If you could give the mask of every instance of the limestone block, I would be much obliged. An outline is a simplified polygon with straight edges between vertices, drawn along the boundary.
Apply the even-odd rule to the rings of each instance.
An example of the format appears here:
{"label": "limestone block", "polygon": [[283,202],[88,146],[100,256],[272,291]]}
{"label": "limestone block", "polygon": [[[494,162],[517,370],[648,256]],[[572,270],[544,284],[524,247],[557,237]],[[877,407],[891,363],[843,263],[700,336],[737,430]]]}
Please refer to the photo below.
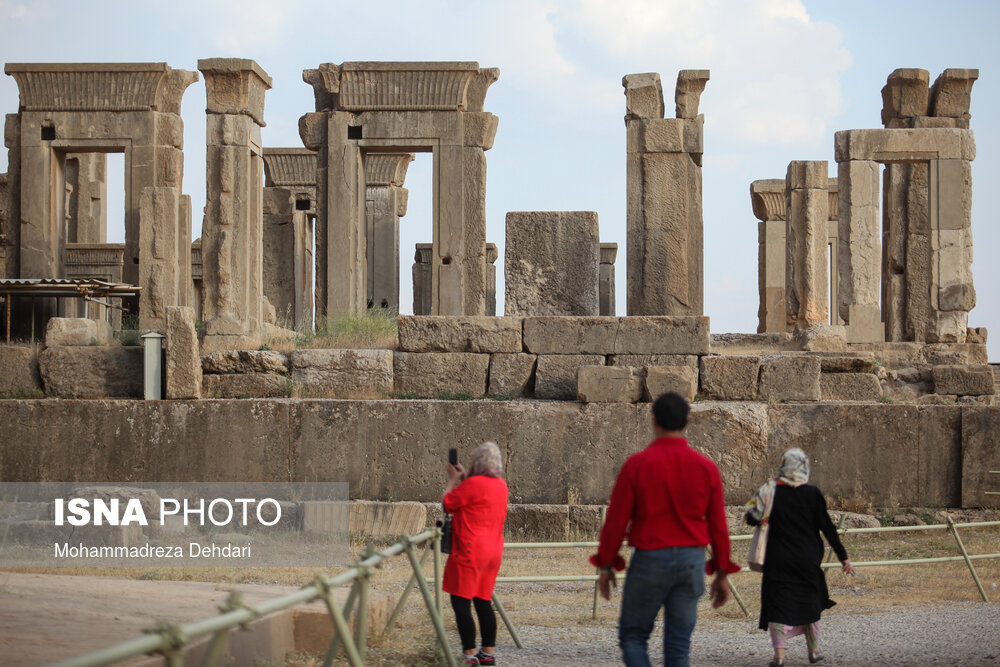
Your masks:
{"label": "limestone block", "polygon": [[642,374],[632,367],[598,365],[579,367],[577,378],[577,398],[581,403],[604,402],[617,402],[636,403],[642,396]]}
{"label": "limestone block", "polygon": [[402,535],[414,535],[422,531],[427,524],[427,509],[422,503],[413,501],[391,502],[384,502],[361,500],[355,500],[349,503],[349,525],[351,533],[369,538],[395,538]]}
{"label": "limestone block", "polygon": [[85,398],[137,398],[143,395],[143,349],[139,347],[108,346],[74,347],[59,346],[46,349],[38,353],[39,369],[47,396]]}
{"label": "limestone block", "polygon": [[227,58],[198,59],[198,69],[204,74],[207,92],[207,114],[241,114],[251,116],[261,127],[265,124],[263,118],[265,92],[272,87],[272,79],[255,61],[247,59]]}
{"label": "limestone block", "polygon": [[562,542],[567,541],[569,536],[569,505],[531,505],[515,504],[509,506],[504,534],[511,540],[521,541]]}
{"label": "limestone block", "polygon": [[644,401],[654,401],[660,396],[669,392],[676,393],[689,402],[693,400],[698,390],[698,370],[688,365],[675,365],[671,366],[649,366],[645,368],[644,389]]}
{"label": "limestone block", "polygon": [[565,354],[549,355],[538,355],[537,361],[535,385],[535,397],[541,399],[570,400],[577,400],[577,376],[580,367],[602,365],[606,362],[603,355],[592,354]]}
{"label": "limestone block", "polygon": [[801,343],[793,338],[793,334],[785,332],[767,332],[754,334],[711,334],[711,353],[728,355],[749,354],[763,354],[787,351],[801,351]]}
{"label": "limestone block", "polygon": [[944,395],[966,395],[977,396],[994,394],[994,377],[992,368],[987,364],[970,366],[934,366],[932,370],[934,386],[934,393]]}
{"label": "limestone block", "polygon": [[962,407],[961,430],[961,501],[963,507],[1000,507],[1000,495],[987,495],[985,491],[996,491],[1000,490],[997,480],[998,475],[989,473],[990,470],[1000,470],[1000,452],[997,445],[997,433],[1000,433],[1000,410],[995,409]]}
{"label": "limestone block", "polygon": [[500,73],[500,69],[496,67],[487,68],[483,67],[478,70],[469,83],[466,93],[466,112],[481,112],[485,103],[485,97],[490,86],[498,80]]}
{"label": "limestone block", "polygon": [[571,504],[568,506],[569,514],[569,521],[570,539],[584,539],[589,538],[596,539],[599,535],[601,527],[601,512],[602,506],[596,505],[575,505]]}
{"label": "limestone block", "polygon": [[727,503],[736,504],[745,502],[761,484],[761,479],[771,475],[778,465],[775,455],[775,444],[769,441],[769,406],[758,403],[732,403],[700,402],[692,404],[687,433],[688,440],[694,447],[717,463],[721,474]]}
{"label": "limestone block", "polygon": [[41,395],[42,390],[42,383],[39,371],[39,365],[35,347],[0,345],[0,396],[5,398],[22,397],[27,398]]}
{"label": "limestone block", "polygon": [[796,332],[794,340],[803,351],[814,352],[841,352],[847,350],[847,334],[846,327],[839,325],[816,324]]}
{"label": "limestone block", "polygon": [[697,375],[698,363],[698,355],[646,354],[616,354],[608,356],[608,366],[628,366],[639,367],[662,366],[689,366]]}
{"label": "limestone block", "polygon": [[393,390],[394,367],[392,350],[380,349],[311,349],[292,351],[289,356],[293,384],[301,395],[346,398],[379,398],[389,395]]}
{"label": "limestone block", "polygon": [[945,117],[970,119],[969,113],[971,101],[971,90],[979,75],[979,69],[946,69],[936,79],[930,91],[930,114],[936,117]]}
{"label": "limestone block", "polygon": [[700,357],[700,379],[702,391],[707,397],[718,400],[755,400],[757,396],[757,388],[761,365],[761,357],[754,355],[712,356]]}
{"label": "limestone block", "polygon": [[820,357],[821,368],[821,372],[825,374],[830,373],[874,373],[875,369],[875,358],[874,353],[855,353],[848,356],[833,355]]}
{"label": "limestone block", "polygon": [[351,530],[350,520],[352,503],[337,501],[304,501],[299,504],[300,527],[303,533],[336,533]]}
{"label": "limestone block", "polygon": [[893,126],[892,121],[898,119],[909,119],[915,117],[928,115],[929,83],[929,74],[926,70],[913,68],[901,68],[892,72],[887,79],[887,83],[882,90],[883,105],[882,114],[882,122],[887,127]]}
{"label": "limestone block", "polygon": [[710,77],[710,70],[681,70],[678,74],[675,90],[675,109],[677,118],[694,118],[698,116],[700,97]]}
{"label": "limestone block", "polygon": [[166,330],[165,334],[166,352],[166,361],[165,365],[166,385],[165,398],[170,399],[200,399],[202,372],[202,365],[195,323],[195,312],[192,307],[166,307]]}
{"label": "limestone block", "polygon": [[203,375],[202,380],[202,395],[206,398],[232,399],[241,398],[267,398],[286,397],[290,395],[292,385],[287,376],[270,373],[251,372],[253,373],[217,375]]}
{"label": "limestone block", "polygon": [[787,168],[785,184],[788,189],[817,189],[828,190],[828,161],[791,161]]}
{"label": "limestone block", "polygon": [[659,73],[653,73],[630,74],[623,77],[622,84],[625,89],[626,103],[626,120],[644,118],[663,119],[665,112],[662,87]]}
{"label": "limestone block", "polygon": [[398,320],[399,340],[399,350],[409,352],[465,352],[488,353],[517,353],[522,351],[522,319],[514,317],[466,316],[400,316]]}
{"label": "limestone block", "polygon": [[206,355],[201,358],[202,371],[206,374],[221,374],[264,373],[285,375],[289,373],[288,357],[283,353],[278,351],[264,350],[220,350]]}
{"label": "limestone block", "polygon": [[789,324],[800,330],[829,321],[828,220],[829,195],[827,188],[827,161],[794,161],[789,164],[786,180],[787,198],[786,247],[786,298]]}
{"label": "limestone block", "polygon": [[678,317],[633,316],[625,317],[527,317],[524,321],[524,346],[530,352],[538,354],[626,354],[649,355],[692,355],[707,354],[710,348],[709,319],[705,317]]}
{"label": "limestone block", "polygon": [[596,212],[578,211],[574,212],[509,212],[506,217],[505,273],[506,288],[505,315],[510,316],[582,315],[599,315],[599,241],[598,218]]}
{"label": "limestone block", "polygon": [[110,324],[102,320],[93,320],[85,318],[68,318],[54,317],[49,319],[46,327],[45,340],[46,347],[63,346],[107,346],[112,343],[113,335]]}
{"label": "limestone block", "polygon": [[490,360],[490,355],[469,353],[424,353],[394,352],[392,364],[395,394],[405,396],[414,396],[422,398],[438,398],[444,396],[468,396],[472,398],[482,397],[486,393],[487,377]]}
{"label": "limestone block", "polygon": [[703,355],[709,353],[711,345],[708,317],[631,316],[619,319],[619,325],[612,352],[616,354],[642,354]]}
{"label": "limestone block", "polygon": [[764,400],[816,401],[821,399],[820,377],[821,373],[821,364],[818,358],[811,356],[776,356],[763,360],[760,377],[759,396]]}
{"label": "limestone block", "polygon": [[633,153],[686,153],[699,155],[703,153],[704,130],[703,128],[704,120],[702,116],[689,119],[674,118],[658,119],[639,119],[628,122],[626,129],[626,143],[627,151]]}
{"label": "limestone block", "polygon": [[[971,161],[975,159],[975,144],[973,131],[965,129],[935,128],[931,129],[863,129],[839,131],[835,133],[835,158],[838,163],[854,160],[873,160],[910,159],[918,161],[928,159],[927,155],[933,155],[938,159],[958,159]],[[840,186],[845,185],[841,179]]]}
{"label": "limestone block", "polygon": [[940,343],[920,346],[918,358],[925,363],[932,365],[975,365],[988,363],[988,351],[985,343]]}
{"label": "limestone block", "polygon": [[821,398],[825,401],[879,401],[882,395],[881,384],[876,376],[869,372],[840,372],[836,373],[821,373],[820,380]]}
{"label": "limestone block", "polygon": [[537,356],[532,354],[518,353],[511,354],[503,353],[495,353],[490,355],[488,395],[492,397],[504,397],[517,398],[527,396],[532,392],[535,367]]}

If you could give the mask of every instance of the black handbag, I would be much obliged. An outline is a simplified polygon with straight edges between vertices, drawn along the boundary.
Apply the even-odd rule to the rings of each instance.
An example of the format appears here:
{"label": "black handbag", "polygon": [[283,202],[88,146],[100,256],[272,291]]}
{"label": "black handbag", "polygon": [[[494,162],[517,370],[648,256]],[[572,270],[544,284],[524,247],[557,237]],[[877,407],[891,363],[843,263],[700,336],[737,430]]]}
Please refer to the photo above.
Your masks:
{"label": "black handbag", "polygon": [[443,520],[437,522],[437,525],[441,528],[440,549],[441,553],[450,554],[452,549],[452,514],[445,514]]}

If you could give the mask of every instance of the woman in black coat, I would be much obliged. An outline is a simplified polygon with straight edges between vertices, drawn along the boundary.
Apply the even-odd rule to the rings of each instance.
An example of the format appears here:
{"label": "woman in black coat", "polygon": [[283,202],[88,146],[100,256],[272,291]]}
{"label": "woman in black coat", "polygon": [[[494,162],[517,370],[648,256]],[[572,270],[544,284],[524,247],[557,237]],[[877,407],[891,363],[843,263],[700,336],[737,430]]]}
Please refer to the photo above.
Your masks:
{"label": "woman in black coat", "polygon": [[768,499],[773,495],[761,589],[761,609],[759,628],[769,630],[775,657],[768,665],[775,667],[784,665],[785,639],[802,633],[806,636],[811,664],[824,659],[818,647],[820,613],[836,604],[829,597],[825,576],[821,568],[824,548],[820,533],[824,535],[848,574],[855,573],[828,513],[824,496],[817,487],[807,484],[809,476],[808,457],[798,448],[786,451],[782,458],[778,477],[764,485],[748,504],[747,523],[757,526],[765,516]]}

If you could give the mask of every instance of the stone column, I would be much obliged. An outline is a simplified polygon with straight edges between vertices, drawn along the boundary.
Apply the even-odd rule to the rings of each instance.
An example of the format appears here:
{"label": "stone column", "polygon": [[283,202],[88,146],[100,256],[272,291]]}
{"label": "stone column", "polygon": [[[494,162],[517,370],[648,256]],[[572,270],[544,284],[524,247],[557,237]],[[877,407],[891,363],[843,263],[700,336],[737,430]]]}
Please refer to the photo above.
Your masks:
{"label": "stone column", "polygon": [[67,203],[67,242],[91,244],[107,242],[107,209],[106,155],[102,153],[71,153],[66,155],[65,168],[65,177],[69,199]]}
{"label": "stone column", "polygon": [[843,321],[840,317],[837,306],[839,301],[838,294],[839,287],[837,270],[839,247],[838,237],[839,231],[838,210],[838,178],[828,178],[828,198],[829,218],[827,222],[827,262],[829,281],[829,307],[831,315],[831,323],[835,325],[843,325]]}
{"label": "stone column", "polygon": [[646,315],[700,316],[703,312],[703,228],[701,194],[701,157],[703,150],[703,116],[698,114],[699,98],[709,78],[709,70],[682,70],[678,75],[675,93],[676,119],[665,119],[660,76],[655,73],[626,75],[623,79],[626,97],[627,165],[628,315]]}
{"label": "stone column", "polygon": [[432,315],[431,304],[431,274],[433,255],[433,244],[423,243],[415,245],[415,262],[412,267],[413,299],[413,315]]}
{"label": "stone column", "polygon": [[884,341],[884,329],[882,325],[879,304],[879,290],[881,266],[880,225],[878,206],[879,176],[879,164],[872,160],[847,160],[838,162],[838,199],[839,217],[838,240],[838,311],[847,328],[847,342],[878,343]]}
{"label": "stone column", "polygon": [[496,316],[496,268],[495,263],[498,258],[498,249],[495,243],[487,243],[486,250],[486,282],[487,286],[486,305],[486,315],[492,316]]}
{"label": "stone column", "polygon": [[600,258],[598,217],[595,212],[580,211],[576,212],[509,212],[506,217],[505,266],[505,316],[596,316],[600,312],[598,287]]}
{"label": "stone column", "polygon": [[365,156],[366,199],[367,306],[398,311],[399,307],[399,266],[400,262],[399,235],[400,217],[405,216],[407,204],[407,190],[402,187],[409,163],[415,158],[411,153],[372,153]]}
{"label": "stone column", "polygon": [[828,302],[828,275],[827,262],[829,203],[827,161],[794,161],[789,164],[786,176],[786,287],[787,321],[790,328],[797,330],[806,329],[815,325],[829,323]]}
{"label": "stone column", "polygon": [[604,316],[616,316],[615,289],[615,264],[618,248],[618,243],[600,243],[599,290],[599,315]]}
{"label": "stone column", "polygon": [[7,208],[6,213],[6,224],[0,231],[6,246],[5,272],[2,276],[8,278],[20,277],[19,267],[20,263],[20,173],[21,169],[20,152],[20,114],[7,114],[5,118],[4,137],[4,144],[8,151],[8,170],[5,183]]}
{"label": "stone column", "polygon": [[264,95],[272,84],[270,77],[252,60],[218,58],[198,61],[199,70],[204,74],[207,91],[207,171],[206,209],[203,231],[204,316],[207,335],[256,336],[260,333],[265,312],[262,269],[263,203],[263,173],[260,132],[263,125]]}
{"label": "stone column", "polygon": [[758,333],[787,331],[786,279],[786,214],[785,181],[778,179],[765,179],[752,182],[750,188],[752,206],[754,214],[758,219],[758,286],[759,292]]}

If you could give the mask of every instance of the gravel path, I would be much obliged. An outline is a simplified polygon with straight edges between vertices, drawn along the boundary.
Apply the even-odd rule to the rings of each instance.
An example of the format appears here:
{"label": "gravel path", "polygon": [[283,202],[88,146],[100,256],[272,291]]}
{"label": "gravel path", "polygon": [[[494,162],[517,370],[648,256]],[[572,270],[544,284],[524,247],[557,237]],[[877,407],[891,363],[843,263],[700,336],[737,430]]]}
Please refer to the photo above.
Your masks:
{"label": "gravel path", "polygon": [[[823,665],[932,665],[937,664],[1000,665],[1000,605],[970,602],[901,607],[874,613],[829,612],[824,615],[821,648],[827,657]],[[517,650],[501,626],[498,651],[501,664],[522,667],[571,664],[588,665],[621,665],[620,656],[616,641],[616,624],[608,609],[603,620],[587,627],[565,627],[517,626],[526,649]],[[767,634],[756,629],[756,620],[733,620],[715,616],[702,604],[701,615],[693,637],[691,657],[693,665],[766,665],[772,654]],[[790,639],[786,665],[808,665],[804,637]],[[650,654],[654,665],[662,665],[662,617],[650,639]]]}

